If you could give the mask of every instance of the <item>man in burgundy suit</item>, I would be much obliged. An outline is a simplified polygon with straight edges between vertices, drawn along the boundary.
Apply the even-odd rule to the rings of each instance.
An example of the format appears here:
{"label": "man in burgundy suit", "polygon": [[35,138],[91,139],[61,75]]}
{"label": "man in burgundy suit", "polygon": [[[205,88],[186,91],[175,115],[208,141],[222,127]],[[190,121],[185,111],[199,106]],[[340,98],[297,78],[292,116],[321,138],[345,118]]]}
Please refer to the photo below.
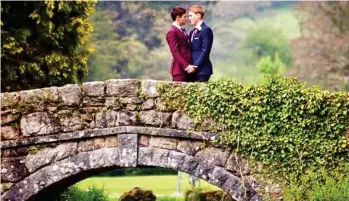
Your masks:
{"label": "man in burgundy suit", "polygon": [[171,17],[173,21],[172,25],[169,30],[166,36],[166,39],[173,57],[171,64],[171,74],[174,81],[178,81],[187,82],[191,81],[190,75],[195,71],[196,66],[191,65],[192,61],[191,53],[189,41],[189,36],[185,29],[182,26],[186,25],[187,19],[186,9],[179,7],[174,7],[171,12]]}

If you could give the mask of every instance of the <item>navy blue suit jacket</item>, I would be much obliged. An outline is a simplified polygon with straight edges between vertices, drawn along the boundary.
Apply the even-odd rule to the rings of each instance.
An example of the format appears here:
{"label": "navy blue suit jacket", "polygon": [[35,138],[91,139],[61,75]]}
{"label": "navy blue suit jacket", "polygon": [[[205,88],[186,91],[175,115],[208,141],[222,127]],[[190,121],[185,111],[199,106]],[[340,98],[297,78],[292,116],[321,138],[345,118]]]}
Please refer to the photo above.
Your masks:
{"label": "navy blue suit jacket", "polygon": [[[203,22],[201,25],[201,30],[196,32],[197,33],[193,36],[193,40],[191,42],[191,54],[193,62],[193,65],[198,66],[197,71],[196,69],[195,74],[200,75],[209,75],[213,73],[212,68],[212,64],[210,60],[210,54],[213,42],[213,34],[212,29]],[[189,36],[191,41],[194,30],[192,30]]]}

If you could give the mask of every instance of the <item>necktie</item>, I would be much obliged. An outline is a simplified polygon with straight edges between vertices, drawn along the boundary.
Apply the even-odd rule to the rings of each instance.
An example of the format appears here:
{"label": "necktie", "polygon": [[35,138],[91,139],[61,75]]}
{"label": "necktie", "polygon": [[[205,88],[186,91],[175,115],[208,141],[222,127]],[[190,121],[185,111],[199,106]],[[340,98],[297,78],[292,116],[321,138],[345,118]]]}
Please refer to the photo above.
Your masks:
{"label": "necktie", "polygon": [[188,43],[190,43],[189,39],[189,35],[187,33],[185,28],[181,28],[181,31],[186,35]]}
{"label": "necktie", "polygon": [[181,30],[187,37],[188,35],[185,28],[181,28]]}
{"label": "necktie", "polygon": [[194,37],[197,32],[197,28],[195,28],[192,35],[191,40],[192,43]]}

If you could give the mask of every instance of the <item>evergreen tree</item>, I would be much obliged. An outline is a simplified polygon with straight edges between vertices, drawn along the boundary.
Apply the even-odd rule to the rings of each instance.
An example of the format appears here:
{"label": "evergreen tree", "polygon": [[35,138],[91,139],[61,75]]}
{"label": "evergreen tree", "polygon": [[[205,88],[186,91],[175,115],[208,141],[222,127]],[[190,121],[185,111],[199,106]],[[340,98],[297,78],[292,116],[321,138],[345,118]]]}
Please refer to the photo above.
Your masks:
{"label": "evergreen tree", "polygon": [[2,84],[1,88],[2,92],[22,90],[57,85],[62,85],[68,83],[75,83],[82,80],[87,71],[87,64],[91,49],[88,43],[88,35],[92,30],[92,26],[88,18],[93,11],[96,1],[36,1],[16,2],[6,1],[1,3],[2,18],[1,25],[1,38],[2,42],[1,49],[1,62],[2,70],[1,72]]}

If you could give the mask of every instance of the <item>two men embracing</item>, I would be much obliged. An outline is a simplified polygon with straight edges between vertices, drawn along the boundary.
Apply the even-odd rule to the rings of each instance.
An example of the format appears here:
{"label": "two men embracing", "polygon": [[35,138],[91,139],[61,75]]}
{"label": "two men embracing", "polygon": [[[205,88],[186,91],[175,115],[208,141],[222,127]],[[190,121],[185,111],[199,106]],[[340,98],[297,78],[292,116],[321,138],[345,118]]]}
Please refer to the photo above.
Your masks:
{"label": "two men embracing", "polygon": [[166,39],[173,57],[171,64],[171,73],[173,81],[192,82],[198,81],[199,82],[205,82],[209,80],[213,72],[212,69],[212,64],[210,60],[210,56],[213,40],[213,33],[210,27],[204,23],[203,18],[205,14],[203,8],[199,5],[194,5],[189,8],[189,20],[194,29],[189,34],[183,27],[187,22],[188,17],[184,8],[178,7],[174,7],[171,11],[171,17],[173,22],[166,36]]}

